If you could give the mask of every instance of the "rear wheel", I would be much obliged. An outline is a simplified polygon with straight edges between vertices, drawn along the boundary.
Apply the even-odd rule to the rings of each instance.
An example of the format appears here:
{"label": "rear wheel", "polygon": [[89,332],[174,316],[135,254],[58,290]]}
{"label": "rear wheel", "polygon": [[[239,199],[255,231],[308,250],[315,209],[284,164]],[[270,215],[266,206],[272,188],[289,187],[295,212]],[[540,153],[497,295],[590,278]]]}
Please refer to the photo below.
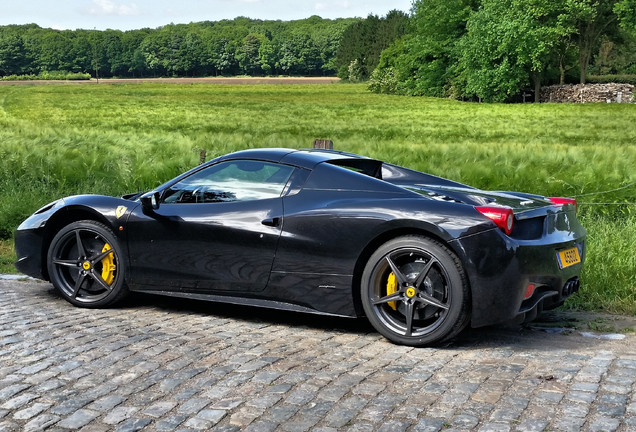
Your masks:
{"label": "rear wheel", "polygon": [[470,293],[463,268],[458,258],[447,247],[432,239],[420,236],[403,236],[390,241],[381,246],[370,258],[363,272],[361,288],[361,296],[364,309],[369,320],[376,330],[393,342],[413,346],[423,346],[447,340],[458,334],[468,324]]}
{"label": "rear wheel", "polygon": [[121,248],[118,241],[111,230],[103,224],[93,221],[87,220],[71,223],[58,232],[51,242],[47,257],[47,265],[50,278],[53,284],[65,298],[74,305],[86,307],[104,307],[115,303],[123,298],[128,292],[124,282],[125,270]]}

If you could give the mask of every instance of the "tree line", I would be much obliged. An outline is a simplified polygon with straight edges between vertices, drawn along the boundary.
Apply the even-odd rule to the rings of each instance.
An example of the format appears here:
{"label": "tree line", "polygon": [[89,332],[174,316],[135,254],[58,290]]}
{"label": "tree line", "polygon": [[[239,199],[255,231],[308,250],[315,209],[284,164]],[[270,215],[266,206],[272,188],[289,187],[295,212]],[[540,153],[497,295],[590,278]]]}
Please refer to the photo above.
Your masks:
{"label": "tree line", "polygon": [[251,75],[337,76],[355,82],[369,80],[369,88],[375,92],[446,97],[470,100],[510,101],[526,89],[533,89],[537,98],[541,86],[556,83],[585,82],[589,73],[597,74],[636,74],[636,0],[414,0],[410,14],[395,10],[382,17],[370,15],[366,18],[324,19],[317,16],[295,21],[265,21],[239,17],[233,20],[209,21],[127,31],[58,30],[41,28],[35,24],[0,26],[0,76],[41,74],[47,72],[89,73],[94,77],[216,76]]}
{"label": "tree line", "polygon": [[378,64],[382,51],[389,47],[392,42],[402,37],[406,34],[409,24],[409,15],[399,10],[392,10],[384,17],[370,15],[365,19],[353,23],[346,28],[343,34],[336,55],[336,65],[339,77],[353,81],[367,81]]}
{"label": "tree line", "polygon": [[591,69],[597,73],[636,74],[636,0],[414,0],[410,25],[405,35],[395,41],[382,52],[378,65],[371,77],[370,88],[377,92],[462,98],[471,100],[500,101],[511,100],[525,88],[534,90],[536,99],[542,85],[577,81],[584,84]]}
{"label": "tree line", "polygon": [[357,18],[328,20],[313,16],[307,19],[292,21],[263,21],[242,17],[214,22],[208,21],[186,24],[171,24],[155,29],[144,29],[128,31],[108,30],[57,30],[31,25],[10,25],[0,27],[0,76],[34,74],[50,71],[87,72],[96,77],[210,76],[255,75],[304,75],[308,76],[335,75],[337,71],[336,56],[342,34],[352,24],[361,20]]}

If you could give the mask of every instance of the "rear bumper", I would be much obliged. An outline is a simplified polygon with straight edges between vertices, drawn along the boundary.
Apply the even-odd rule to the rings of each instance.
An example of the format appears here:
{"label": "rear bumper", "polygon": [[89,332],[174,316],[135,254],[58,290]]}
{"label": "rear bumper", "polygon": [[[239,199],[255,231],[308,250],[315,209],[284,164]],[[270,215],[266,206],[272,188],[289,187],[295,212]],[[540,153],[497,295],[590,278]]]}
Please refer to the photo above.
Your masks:
{"label": "rear bumper", "polygon": [[[472,295],[472,310],[471,327],[480,327],[522,318],[531,319],[543,309],[550,309],[561,305],[565,299],[577,291],[580,284],[579,278],[585,258],[586,246],[585,242],[586,234],[584,228],[577,223],[576,218],[572,218],[573,223],[564,231],[555,230],[535,240],[517,240],[507,236],[498,229],[494,229],[471,236],[462,238],[453,242],[457,252],[461,255],[470,282]],[[557,257],[558,251],[577,246],[582,262],[561,269]],[[535,285],[534,294],[529,298],[525,298],[528,285]]]}

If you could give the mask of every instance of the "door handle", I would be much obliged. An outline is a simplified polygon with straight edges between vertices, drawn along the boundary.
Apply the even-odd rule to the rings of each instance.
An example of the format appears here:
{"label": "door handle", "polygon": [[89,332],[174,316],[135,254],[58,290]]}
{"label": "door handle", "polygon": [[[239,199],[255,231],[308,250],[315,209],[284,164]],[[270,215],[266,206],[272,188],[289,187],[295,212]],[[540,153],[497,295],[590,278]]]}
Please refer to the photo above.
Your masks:
{"label": "door handle", "polygon": [[279,217],[275,217],[273,218],[263,219],[261,223],[266,226],[276,227],[280,225],[280,222],[281,218]]}

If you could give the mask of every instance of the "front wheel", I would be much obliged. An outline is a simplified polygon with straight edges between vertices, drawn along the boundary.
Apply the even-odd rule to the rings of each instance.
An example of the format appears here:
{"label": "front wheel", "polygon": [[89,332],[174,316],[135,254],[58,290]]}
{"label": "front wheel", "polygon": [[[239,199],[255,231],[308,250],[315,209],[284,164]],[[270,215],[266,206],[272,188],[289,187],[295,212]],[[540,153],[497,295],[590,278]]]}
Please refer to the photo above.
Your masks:
{"label": "front wheel", "polygon": [[52,283],[65,299],[76,306],[89,307],[102,307],[111,305],[122,299],[128,293],[124,280],[125,267],[121,248],[118,241],[111,230],[103,224],[95,221],[86,220],[72,223],[61,229],[52,240],[47,257],[47,265],[50,278]]}
{"label": "front wheel", "polygon": [[395,343],[412,346],[422,346],[437,343],[455,337],[469,322],[470,294],[467,280],[462,266],[456,255],[445,246],[430,238],[419,236],[405,236],[391,240],[380,247],[370,258],[363,272],[361,283],[361,295],[363,307],[370,322],[378,332]]}

